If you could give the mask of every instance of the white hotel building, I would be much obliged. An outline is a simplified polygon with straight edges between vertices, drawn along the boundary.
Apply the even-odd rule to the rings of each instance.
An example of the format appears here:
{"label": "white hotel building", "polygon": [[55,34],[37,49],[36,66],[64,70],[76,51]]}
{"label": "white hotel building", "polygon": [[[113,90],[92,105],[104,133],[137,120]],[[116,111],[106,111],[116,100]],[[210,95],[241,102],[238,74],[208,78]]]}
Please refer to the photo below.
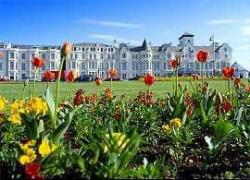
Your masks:
{"label": "white hotel building", "polygon": [[[148,72],[152,72],[157,76],[167,76],[172,74],[172,69],[168,64],[168,60],[178,55],[181,57],[181,65],[179,73],[185,75],[194,73],[199,74],[200,72],[200,64],[196,59],[196,53],[200,50],[204,50],[208,51],[209,55],[208,61],[205,64],[205,71],[207,75],[212,75],[215,69],[216,74],[221,74],[221,69],[226,66],[229,66],[232,61],[232,49],[227,43],[223,43],[220,45],[217,43],[211,43],[211,46],[194,46],[194,35],[189,33],[185,33],[179,37],[179,44],[175,46],[170,43],[166,43],[159,46],[151,46],[144,38],[144,40],[141,46],[130,46],[124,43],[108,45],[100,43],[79,43],[73,44],[73,50],[68,59],[66,65],[66,70],[70,70],[74,69],[78,70],[80,74],[91,75],[94,77],[98,75],[104,78],[107,78],[107,72],[109,68],[114,67],[118,70],[119,77],[122,79],[129,79],[134,77],[143,75]],[[40,56],[45,59],[45,66],[39,71],[38,79],[41,79],[41,74],[46,70],[58,70],[60,59],[60,46],[45,46],[23,45],[19,45],[1,42],[0,45],[1,58],[0,56],[0,76],[6,76],[10,79],[18,80],[22,80],[33,77],[34,68],[31,62],[33,56]]]}

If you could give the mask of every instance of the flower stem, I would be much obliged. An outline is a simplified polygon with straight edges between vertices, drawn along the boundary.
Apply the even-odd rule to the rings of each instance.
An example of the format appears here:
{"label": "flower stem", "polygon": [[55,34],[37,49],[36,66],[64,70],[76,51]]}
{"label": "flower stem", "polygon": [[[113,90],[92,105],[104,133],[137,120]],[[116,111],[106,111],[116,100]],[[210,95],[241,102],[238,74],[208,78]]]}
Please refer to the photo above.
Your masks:
{"label": "flower stem", "polygon": [[35,67],[34,77],[33,84],[32,93],[32,97],[34,97],[35,93],[35,85],[36,77],[37,69]]}
{"label": "flower stem", "polygon": [[110,89],[112,93],[112,78],[110,78]]}
{"label": "flower stem", "polygon": [[54,114],[53,123],[54,128],[56,127],[57,121],[57,111],[59,100],[59,93],[60,85],[61,75],[62,67],[66,58],[67,57],[63,56],[62,55],[59,69],[59,71],[56,84],[56,93],[55,106],[55,110]]}
{"label": "flower stem", "polygon": [[24,95],[25,89],[26,86],[24,84],[22,91],[22,101],[24,99]]}
{"label": "flower stem", "polygon": [[175,95],[177,98],[178,94],[178,67],[176,67],[175,73],[176,71],[176,76],[175,89]]}
{"label": "flower stem", "polygon": [[204,71],[204,63],[202,61],[201,68],[201,72],[202,82],[202,86],[204,83],[204,73],[203,75]]}
{"label": "flower stem", "polygon": [[230,80],[228,77],[228,89],[229,97],[231,94],[230,81]]}

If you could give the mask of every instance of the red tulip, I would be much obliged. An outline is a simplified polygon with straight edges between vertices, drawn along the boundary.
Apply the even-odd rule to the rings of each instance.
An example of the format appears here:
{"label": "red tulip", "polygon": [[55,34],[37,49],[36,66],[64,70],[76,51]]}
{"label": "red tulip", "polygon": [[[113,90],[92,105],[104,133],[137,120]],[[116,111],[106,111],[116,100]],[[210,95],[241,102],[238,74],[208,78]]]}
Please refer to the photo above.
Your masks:
{"label": "red tulip", "polygon": [[54,73],[50,71],[46,71],[43,75],[44,80],[47,81],[51,81],[55,80],[55,73]]}
{"label": "red tulip", "polygon": [[45,63],[44,59],[43,59],[39,57],[33,57],[32,64],[37,68],[41,68]]}
{"label": "red tulip", "polygon": [[98,77],[97,77],[95,81],[96,85],[99,86],[102,84],[102,79]]}
{"label": "red tulip", "polygon": [[228,113],[226,112],[232,111],[233,107],[231,103],[229,102],[231,101],[225,100],[224,101],[222,104],[222,108],[224,111],[224,112]]}
{"label": "red tulip", "polygon": [[153,74],[149,73],[147,73],[144,77],[144,82],[146,85],[151,86],[155,81],[155,76]]}
{"label": "red tulip", "polygon": [[168,64],[174,69],[176,69],[178,65],[177,61],[174,59],[170,59],[172,60],[169,60]]}
{"label": "red tulip", "polygon": [[235,72],[234,68],[230,67],[224,67],[222,70],[222,74],[227,78],[232,78],[234,74],[234,70]]}
{"label": "red tulip", "polygon": [[71,53],[72,49],[72,44],[68,42],[65,42],[62,47],[61,51],[61,55],[64,56],[66,56]]}
{"label": "red tulip", "polygon": [[26,175],[28,179],[45,179],[40,175],[40,171],[41,165],[39,162],[34,162],[34,163],[26,165],[25,168],[25,175]]}
{"label": "red tulip", "polygon": [[78,71],[74,70],[71,70],[66,76],[66,80],[70,82],[72,82],[76,80],[77,79],[79,75]]}
{"label": "red tulip", "polygon": [[114,68],[110,68],[112,69],[109,69],[108,73],[110,77],[110,78],[114,78],[117,74],[117,70]]}
{"label": "red tulip", "polygon": [[197,59],[198,61],[203,63],[206,62],[206,61],[208,57],[208,52],[200,50],[197,54],[196,53]]}

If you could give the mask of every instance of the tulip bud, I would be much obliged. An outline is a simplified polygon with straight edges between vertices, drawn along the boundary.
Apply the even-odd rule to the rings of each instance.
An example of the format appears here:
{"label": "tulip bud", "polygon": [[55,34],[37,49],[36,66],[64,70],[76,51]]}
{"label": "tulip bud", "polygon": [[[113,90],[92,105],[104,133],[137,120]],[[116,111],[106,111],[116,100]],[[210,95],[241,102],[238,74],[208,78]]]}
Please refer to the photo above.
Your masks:
{"label": "tulip bud", "polygon": [[62,57],[66,57],[67,55],[71,53],[72,49],[72,44],[68,42],[65,42],[62,47],[61,50],[61,55]]}

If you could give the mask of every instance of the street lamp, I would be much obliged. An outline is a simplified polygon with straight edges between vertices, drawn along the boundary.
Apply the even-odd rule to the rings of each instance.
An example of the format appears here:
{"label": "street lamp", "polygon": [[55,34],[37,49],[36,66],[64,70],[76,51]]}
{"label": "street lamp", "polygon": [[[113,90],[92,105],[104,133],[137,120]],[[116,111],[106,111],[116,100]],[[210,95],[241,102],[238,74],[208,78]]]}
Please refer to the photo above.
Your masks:
{"label": "street lamp", "polygon": [[213,66],[213,70],[212,75],[215,76],[216,75],[215,72],[215,46],[214,35],[213,33],[209,40],[212,41],[213,49],[213,60],[209,62],[212,62]]}

